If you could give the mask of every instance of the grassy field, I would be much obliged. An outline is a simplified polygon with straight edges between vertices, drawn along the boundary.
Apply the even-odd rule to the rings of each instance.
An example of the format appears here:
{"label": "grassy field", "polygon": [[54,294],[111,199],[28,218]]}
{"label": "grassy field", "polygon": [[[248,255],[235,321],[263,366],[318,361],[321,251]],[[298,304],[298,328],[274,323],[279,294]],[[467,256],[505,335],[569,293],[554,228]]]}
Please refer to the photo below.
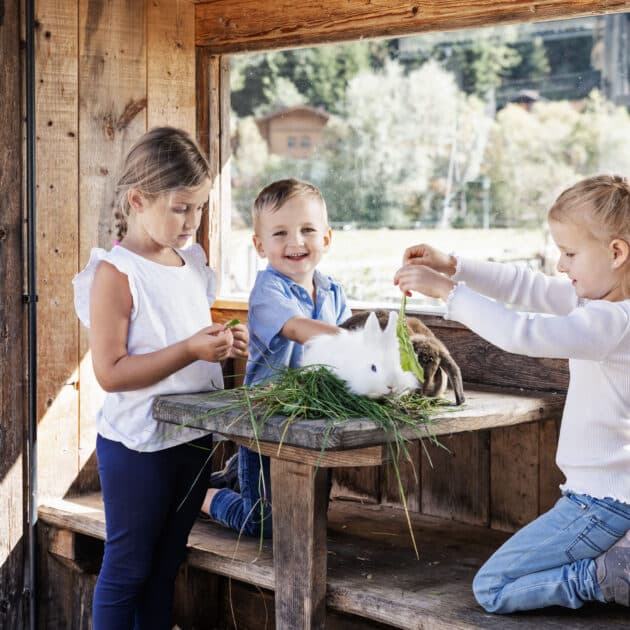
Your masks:
{"label": "grassy field", "polygon": [[[331,276],[343,285],[349,299],[357,301],[384,302],[400,302],[400,292],[392,284],[393,275],[400,265],[404,248],[424,241],[444,251],[453,251],[466,256],[483,259],[533,261],[545,251],[545,238],[542,230],[493,229],[489,230],[474,229],[392,230],[386,229],[364,230],[335,231],[330,249],[320,264],[321,271]],[[259,260],[251,245],[251,230],[236,230],[232,232],[229,250],[230,276],[233,294],[242,296],[246,294],[257,269],[264,268],[266,261]],[[415,298],[409,304],[439,304],[431,299]]]}

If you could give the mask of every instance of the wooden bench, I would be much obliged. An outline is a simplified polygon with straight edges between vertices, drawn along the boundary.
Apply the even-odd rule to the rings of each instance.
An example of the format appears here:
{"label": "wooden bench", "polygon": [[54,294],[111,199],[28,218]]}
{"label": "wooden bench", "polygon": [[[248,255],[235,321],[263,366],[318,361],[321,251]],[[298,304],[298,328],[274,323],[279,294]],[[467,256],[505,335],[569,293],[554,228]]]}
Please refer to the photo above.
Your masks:
{"label": "wooden bench", "polygon": [[[627,608],[589,604],[577,612],[558,608],[507,616],[488,615],[476,604],[471,591],[472,578],[480,565],[506,538],[506,534],[480,527],[411,513],[413,528],[420,551],[420,560],[416,559],[410,540],[404,513],[400,510],[378,506],[368,506],[346,501],[332,501],[328,516],[328,572],[325,604],[330,611],[351,616],[354,624],[337,626],[332,615],[329,628],[403,628],[407,630],[426,628],[462,629],[485,628],[531,630],[537,629],[614,630],[628,627]],[[275,582],[271,544],[267,542],[260,548],[257,540],[239,536],[234,532],[209,522],[198,521],[191,532],[186,565],[263,589],[250,595],[258,601],[260,628],[264,627],[264,603],[268,608],[266,615],[273,620],[273,601],[268,592],[273,591]],[[54,531],[48,553],[69,566],[80,563],[75,536],[103,540],[106,534],[101,496],[96,494],[69,500],[59,500],[41,505],[38,518]]]}

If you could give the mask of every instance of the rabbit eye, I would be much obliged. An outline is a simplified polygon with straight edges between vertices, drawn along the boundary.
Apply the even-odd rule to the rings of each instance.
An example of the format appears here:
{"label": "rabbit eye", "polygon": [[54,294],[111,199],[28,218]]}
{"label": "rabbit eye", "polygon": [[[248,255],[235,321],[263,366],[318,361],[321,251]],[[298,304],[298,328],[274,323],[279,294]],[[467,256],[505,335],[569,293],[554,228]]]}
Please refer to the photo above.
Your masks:
{"label": "rabbit eye", "polygon": [[372,364],[371,367],[371,371],[373,372],[377,372],[377,368],[375,364]]}

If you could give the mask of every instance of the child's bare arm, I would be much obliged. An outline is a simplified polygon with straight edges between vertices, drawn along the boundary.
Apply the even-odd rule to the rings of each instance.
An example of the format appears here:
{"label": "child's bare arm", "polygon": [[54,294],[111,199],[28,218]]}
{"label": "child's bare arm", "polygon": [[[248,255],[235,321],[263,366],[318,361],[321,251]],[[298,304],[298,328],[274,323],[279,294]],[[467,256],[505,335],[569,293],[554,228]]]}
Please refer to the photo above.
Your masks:
{"label": "child's bare arm", "polygon": [[102,262],[96,271],[91,291],[90,306],[90,344],[95,374],[100,385],[107,392],[129,391],[152,385],[197,360],[218,361],[226,359],[232,346],[232,335],[219,324],[205,328],[189,338],[158,351],[140,355],[129,355],[127,349],[127,339],[132,300],[127,277],[110,264]]}
{"label": "child's bare arm", "polygon": [[327,334],[333,334],[338,333],[340,329],[336,326],[320,321],[304,317],[291,317],[284,325],[280,332],[282,336],[290,340],[303,344],[311,338],[318,335]]}

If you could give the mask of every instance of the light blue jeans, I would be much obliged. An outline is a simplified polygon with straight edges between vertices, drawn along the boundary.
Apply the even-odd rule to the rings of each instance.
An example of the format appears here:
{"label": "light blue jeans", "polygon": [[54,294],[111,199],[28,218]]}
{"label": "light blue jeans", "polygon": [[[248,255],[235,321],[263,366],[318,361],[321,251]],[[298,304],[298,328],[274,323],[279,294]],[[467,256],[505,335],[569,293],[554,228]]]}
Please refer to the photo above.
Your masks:
{"label": "light blue jeans", "polygon": [[556,606],[579,608],[586,601],[604,601],[596,579],[595,558],[607,550],[630,529],[630,505],[610,499],[596,499],[589,496],[567,493],[558,500],[553,508],[520,530],[500,547],[480,569],[473,581],[473,591],[478,602],[487,612],[502,613]]}

